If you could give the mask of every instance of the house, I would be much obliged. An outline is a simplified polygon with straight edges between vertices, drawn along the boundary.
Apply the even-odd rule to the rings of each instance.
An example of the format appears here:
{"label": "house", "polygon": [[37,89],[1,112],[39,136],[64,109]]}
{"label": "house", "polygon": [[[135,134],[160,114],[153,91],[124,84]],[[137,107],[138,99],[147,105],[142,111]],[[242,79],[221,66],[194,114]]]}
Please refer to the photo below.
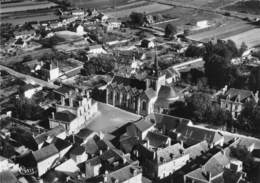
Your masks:
{"label": "house", "polygon": [[75,141],[79,144],[85,144],[96,135],[97,135],[97,133],[87,128],[84,128],[80,130],[75,136]]}
{"label": "house", "polygon": [[143,39],[141,42],[141,47],[146,48],[154,48],[155,47],[155,43],[152,41],[147,39]]}
{"label": "house", "polygon": [[156,179],[162,179],[169,176],[170,175],[177,170],[178,170],[184,166],[188,162],[189,158],[189,154],[184,154],[184,149],[181,144],[178,143],[164,147],[156,148],[155,147],[149,145],[153,142],[149,142],[142,145],[137,146],[136,149],[133,150],[133,154],[140,160],[143,168],[144,173],[149,177],[147,178]]}
{"label": "house", "polygon": [[119,29],[120,28],[122,23],[120,22],[122,21],[118,21],[120,20],[113,18],[111,18],[107,20],[106,24],[104,24],[104,26],[108,32],[109,31],[116,29]]}
{"label": "house", "polygon": [[17,172],[19,169],[18,165],[13,162],[10,160],[4,157],[0,156],[0,172],[9,171],[13,172]]}
{"label": "house", "polygon": [[136,122],[131,124],[131,125],[127,127],[126,132],[127,130],[127,135],[131,137],[136,137],[140,140],[144,140],[148,133],[149,132],[154,130],[155,128],[155,123],[149,120],[144,119],[140,119],[140,120]]}
{"label": "house", "polygon": [[63,140],[65,140],[65,139],[67,135],[66,136],[66,131],[64,127],[62,126],[58,126],[51,129],[48,131],[38,135],[35,138],[34,136],[35,141],[38,145],[38,149],[41,149],[42,148],[44,144],[54,142],[52,141],[56,138],[59,138]]}
{"label": "house", "polygon": [[48,81],[52,81],[56,79],[60,76],[60,70],[57,63],[55,66],[55,64],[51,62],[52,63],[44,63],[46,64],[42,65],[41,70],[41,75],[43,79]]}
{"label": "house", "polygon": [[63,126],[66,130],[69,135],[78,133],[81,129],[85,127],[89,122],[97,113],[98,111],[97,102],[93,101],[91,97],[89,95],[89,91],[79,91],[78,89],[74,89],[64,86],[61,87],[54,91],[59,99],[60,99],[60,101],[56,106],[56,113],[52,113],[52,118],[49,119],[49,124],[51,129],[57,126]]}
{"label": "house", "polygon": [[76,29],[76,33],[79,35],[84,35],[87,33],[84,31],[84,27],[82,25],[78,25]]}
{"label": "house", "polygon": [[88,53],[91,54],[100,54],[105,53],[107,52],[103,49],[102,45],[91,45],[93,46],[89,46],[89,50]]}
{"label": "house", "polygon": [[78,17],[82,16],[86,15],[85,14],[84,10],[76,9],[77,10],[73,10],[72,13],[73,16],[78,16]]}
{"label": "house", "polygon": [[41,176],[47,172],[59,158],[59,153],[58,149],[53,145],[55,144],[51,144],[41,149],[36,151],[30,152],[20,157],[18,157],[18,163],[20,166],[20,173],[23,175],[28,175],[37,174],[37,176]]}
{"label": "house", "polygon": [[23,40],[27,39],[32,38],[36,35],[35,30],[25,30],[21,31],[15,31],[14,34],[16,40],[20,38]]}
{"label": "house", "polygon": [[234,119],[236,119],[240,114],[243,109],[245,103],[251,101],[255,102],[257,104],[259,101],[259,93],[258,91],[254,94],[252,91],[239,89],[232,88],[228,89],[226,85],[222,90],[220,96],[219,95],[220,100],[220,104],[221,108],[226,110],[230,111]]}
{"label": "house", "polygon": [[222,133],[221,132],[205,129],[192,126],[181,126],[176,129],[176,132],[180,134],[177,138],[176,140],[184,141],[183,142],[184,146],[188,147],[196,144],[205,140],[208,142],[211,147],[219,145],[219,146],[223,146],[224,142],[224,137]]}
{"label": "house", "polygon": [[30,84],[27,84],[23,86],[22,87],[21,91],[22,90],[25,97],[29,99],[36,93],[37,93],[37,92],[42,90],[42,86],[38,85],[39,84],[34,85]]}
{"label": "house", "polygon": [[138,161],[136,161],[132,163],[117,170],[104,175],[104,182],[111,183],[119,182],[126,183],[142,183],[142,170],[140,166]]}
{"label": "house", "polygon": [[85,147],[77,145],[74,147],[73,147],[69,154],[70,154],[70,158],[76,162],[76,164],[79,164],[84,162],[88,159],[88,155],[86,151]]}
{"label": "house", "polygon": [[86,161],[85,163],[86,173],[86,179],[91,178],[104,174],[107,170],[107,172],[111,172],[121,167],[127,163],[125,158],[121,154],[117,152],[119,150],[108,149],[110,150],[104,151],[106,152],[101,151],[100,150],[99,155]]}
{"label": "house", "polygon": [[55,171],[64,173],[65,174],[71,176],[76,176],[79,172],[80,174],[80,170],[75,161],[71,159],[68,159],[68,160],[64,162],[56,167],[55,166]]}

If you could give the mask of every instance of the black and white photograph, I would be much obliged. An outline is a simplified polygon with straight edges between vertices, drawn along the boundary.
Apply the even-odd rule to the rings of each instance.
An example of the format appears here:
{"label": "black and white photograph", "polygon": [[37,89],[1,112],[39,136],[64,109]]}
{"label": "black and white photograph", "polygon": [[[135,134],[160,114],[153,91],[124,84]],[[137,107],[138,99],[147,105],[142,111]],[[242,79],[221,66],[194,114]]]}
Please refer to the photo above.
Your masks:
{"label": "black and white photograph", "polygon": [[1,0],[0,5],[0,183],[260,183],[260,0]]}

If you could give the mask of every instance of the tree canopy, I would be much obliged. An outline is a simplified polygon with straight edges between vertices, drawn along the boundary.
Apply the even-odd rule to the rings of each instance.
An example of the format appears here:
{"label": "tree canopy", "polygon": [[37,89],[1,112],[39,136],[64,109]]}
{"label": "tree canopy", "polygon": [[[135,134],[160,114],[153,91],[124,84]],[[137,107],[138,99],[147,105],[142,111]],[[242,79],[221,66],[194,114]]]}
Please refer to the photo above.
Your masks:
{"label": "tree canopy", "polygon": [[176,26],[175,26],[171,24],[167,24],[165,28],[165,37],[170,38],[172,38],[176,33],[177,35],[177,30]]}
{"label": "tree canopy", "polygon": [[130,17],[131,23],[137,26],[142,26],[144,24],[145,20],[145,15],[143,13],[133,12],[130,14]]}

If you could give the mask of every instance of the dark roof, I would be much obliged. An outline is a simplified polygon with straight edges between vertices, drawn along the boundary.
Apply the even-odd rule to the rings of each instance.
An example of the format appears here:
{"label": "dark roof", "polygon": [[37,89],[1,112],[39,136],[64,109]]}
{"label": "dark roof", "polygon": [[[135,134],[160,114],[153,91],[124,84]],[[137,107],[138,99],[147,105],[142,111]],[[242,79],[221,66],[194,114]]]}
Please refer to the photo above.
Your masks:
{"label": "dark roof", "polygon": [[135,145],[137,145],[139,143],[137,137],[123,136],[121,137],[120,138],[120,146],[125,153],[131,153]]}
{"label": "dark roof", "polygon": [[116,83],[118,85],[123,84],[125,86],[130,86],[131,88],[135,88],[139,89],[146,90],[146,83],[147,82],[143,81],[133,78],[127,78],[120,76],[114,76],[111,83]]}
{"label": "dark roof", "polygon": [[146,140],[148,140],[150,145],[156,147],[160,147],[164,146],[169,138],[166,136],[158,133],[152,132],[151,131],[147,133]]}
{"label": "dark roof", "polygon": [[4,171],[0,172],[0,182],[3,183],[17,183],[17,179],[13,173],[9,171]]}
{"label": "dark roof", "polygon": [[56,139],[53,141],[53,143],[58,150],[59,151],[60,151],[70,146],[71,145],[67,140],[63,140],[58,138],[54,138]]}
{"label": "dark roof", "polygon": [[232,99],[233,101],[237,99],[238,97],[239,95],[240,97],[240,101],[242,101],[242,102],[248,98],[253,96],[253,95],[252,91],[248,90],[244,90],[240,89],[231,88],[225,93],[225,97],[228,97],[229,96],[231,101]]}
{"label": "dark roof", "polygon": [[95,132],[93,132],[93,131],[87,128],[83,128],[85,129],[82,129],[75,135],[79,138],[84,139],[88,137]]}
{"label": "dark roof", "polygon": [[51,144],[37,151],[32,152],[33,155],[37,163],[38,162],[42,161],[58,153],[60,151],[53,145],[55,144]]}
{"label": "dark roof", "polygon": [[166,100],[170,100],[170,99],[178,97],[178,96],[174,89],[172,88],[174,87],[167,86],[163,86],[165,85],[161,86],[158,94],[158,99],[156,100],[161,99],[159,100],[163,99]]}
{"label": "dark roof", "polygon": [[85,151],[85,147],[76,145],[75,148],[74,146],[70,152],[70,154],[75,155],[80,155],[84,153]]}
{"label": "dark roof", "polygon": [[21,91],[26,91],[34,88],[38,88],[40,85],[24,84],[26,85],[23,85],[21,89],[23,90]]}
{"label": "dark roof", "polygon": [[55,114],[55,120],[63,121],[64,122],[69,122],[73,121],[76,117],[76,115],[67,110],[59,112],[57,112]]}
{"label": "dark roof", "polygon": [[49,130],[48,132],[44,133],[41,134],[35,137],[35,140],[37,144],[41,144],[42,142],[46,141],[48,137],[55,137],[60,134],[60,133],[65,132],[65,128],[62,126],[61,125],[54,127],[55,128]]}
{"label": "dark roof", "polygon": [[151,120],[142,119],[133,124],[137,127],[135,128],[137,128],[141,131],[144,131],[155,125],[155,124],[150,121]]}
{"label": "dark roof", "polygon": [[181,127],[177,128],[177,132],[180,132],[181,134],[181,140],[183,140],[185,144],[185,145],[190,146],[202,141],[205,140],[209,143],[213,143],[221,139],[222,138],[224,138],[222,134],[219,132],[211,130],[189,126],[183,126],[185,127]]}
{"label": "dark roof", "polygon": [[73,89],[67,86],[64,85],[59,88],[53,91],[59,94],[65,95],[65,94],[70,92],[72,89],[73,91]]}

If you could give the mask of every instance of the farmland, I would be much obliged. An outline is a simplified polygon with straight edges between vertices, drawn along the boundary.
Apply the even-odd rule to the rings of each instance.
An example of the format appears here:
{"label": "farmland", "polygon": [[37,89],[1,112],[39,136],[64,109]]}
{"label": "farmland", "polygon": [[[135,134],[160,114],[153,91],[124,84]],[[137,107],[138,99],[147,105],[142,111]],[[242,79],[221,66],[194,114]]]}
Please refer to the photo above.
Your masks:
{"label": "farmland", "polygon": [[173,21],[156,25],[163,28],[169,23],[179,27],[179,28],[183,28],[190,27],[196,25],[196,23],[197,21],[206,20],[215,24],[222,21],[224,17],[220,15],[208,12],[202,10],[198,10],[187,8],[177,7],[175,7],[168,10],[160,12],[156,12],[160,14],[165,18],[168,19],[174,19]]}
{"label": "farmland", "polygon": [[74,6],[76,7],[85,8],[96,8],[101,9],[110,8],[110,7],[123,5],[134,2],[138,2],[138,0],[66,0],[69,2]]}
{"label": "farmland", "polygon": [[225,10],[234,11],[242,13],[246,13],[251,14],[260,15],[260,1],[258,0],[250,0],[246,1],[240,1],[234,4],[224,7]]}
{"label": "farmland", "polygon": [[1,4],[1,14],[14,12],[25,11],[41,9],[44,9],[53,7],[57,6],[57,4],[50,2],[46,1],[36,2],[30,1],[28,1],[16,3],[6,4]]}
{"label": "farmland", "polygon": [[[242,21],[236,22],[234,22],[230,21],[232,22],[227,22],[224,24],[212,30],[207,31],[192,35],[188,37],[189,39],[204,42],[206,42],[210,40],[215,38],[220,39],[226,39],[232,36],[237,35],[244,35],[241,33],[244,33],[255,28],[254,26]],[[237,37],[233,38],[235,39],[236,38],[237,40]],[[247,34],[249,35],[248,32]]]}
{"label": "farmland", "polygon": [[116,17],[121,18],[129,16],[132,12],[139,12],[143,13],[144,12],[148,14],[155,13],[153,12],[158,12],[170,9],[172,8],[171,6],[159,4],[157,3],[150,3],[152,4],[142,5],[144,6],[139,6],[132,8],[125,9],[116,11],[112,11],[107,13],[108,16],[112,16]]}
{"label": "farmland", "polygon": [[232,36],[229,37],[224,40],[228,40],[229,39],[234,41],[237,45],[241,45],[243,41],[244,42],[245,42],[248,47],[259,47],[260,45],[260,28],[255,28],[257,29],[253,29],[236,35]]}

